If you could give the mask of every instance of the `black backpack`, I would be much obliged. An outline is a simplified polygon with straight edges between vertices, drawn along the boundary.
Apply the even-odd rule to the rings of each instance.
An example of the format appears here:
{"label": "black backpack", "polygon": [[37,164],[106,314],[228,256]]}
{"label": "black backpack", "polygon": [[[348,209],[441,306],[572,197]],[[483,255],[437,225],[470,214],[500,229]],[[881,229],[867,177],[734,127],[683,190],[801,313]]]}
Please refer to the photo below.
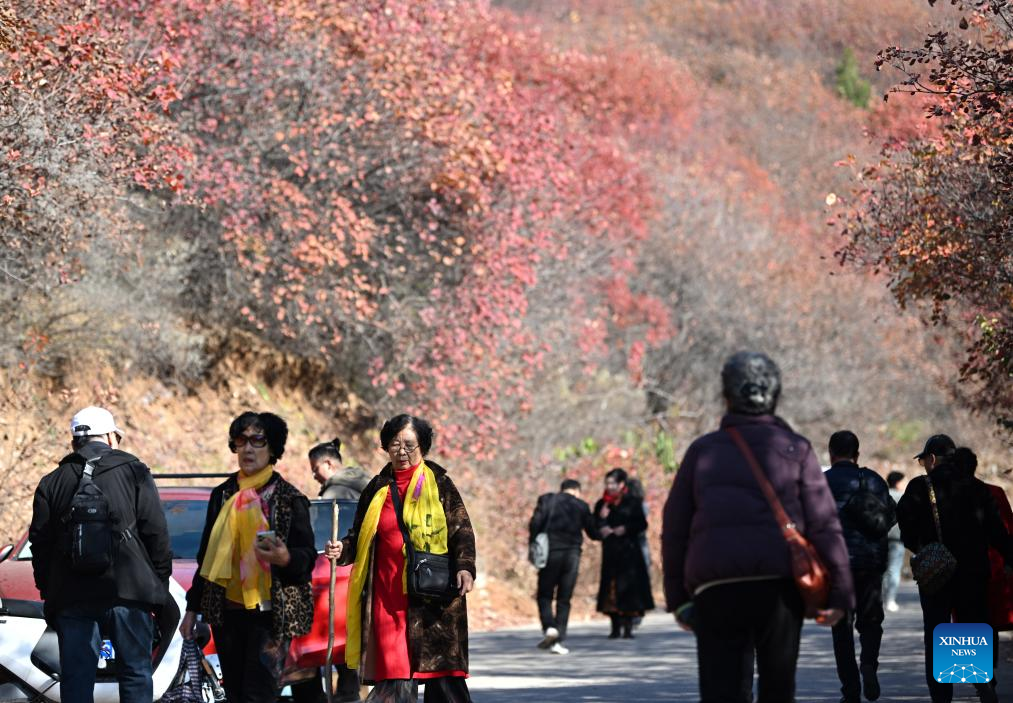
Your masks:
{"label": "black backpack", "polygon": [[860,470],[859,477],[859,488],[841,508],[841,514],[866,537],[871,540],[877,540],[886,536],[896,520],[892,498],[887,498],[886,504],[865,486],[864,470]]}
{"label": "black backpack", "polygon": [[109,500],[92,479],[94,467],[92,461],[87,461],[76,490],[64,519],[70,538],[70,563],[72,571],[84,575],[100,575],[113,565],[118,534],[114,528],[115,518],[110,507]]}

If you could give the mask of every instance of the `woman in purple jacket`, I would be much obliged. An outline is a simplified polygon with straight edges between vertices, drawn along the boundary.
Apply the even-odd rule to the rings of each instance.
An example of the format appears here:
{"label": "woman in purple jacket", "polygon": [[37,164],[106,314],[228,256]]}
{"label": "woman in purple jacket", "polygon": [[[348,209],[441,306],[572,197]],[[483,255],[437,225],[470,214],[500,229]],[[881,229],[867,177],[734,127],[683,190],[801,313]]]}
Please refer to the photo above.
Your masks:
{"label": "woman in purple jacket", "polygon": [[772,360],[760,353],[740,352],[729,358],[721,372],[727,411],[719,429],[692,442],[681,464],[664,509],[662,543],[666,605],[685,629],[693,629],[697,640],[700,696],[702,703],[752,700],[754,658],[757,666],[757,703],[793,702],[803,606],[793,580],[789,550],[773,512],[745,458],[726,429],[735,427],[750,447],[788,515],[818,551],[831,575],[829,606],[816,617],[821,624],[832,625],[855,603],[848,558],[835,504],[810,443],[774,414],[780,391],[780,371]]}

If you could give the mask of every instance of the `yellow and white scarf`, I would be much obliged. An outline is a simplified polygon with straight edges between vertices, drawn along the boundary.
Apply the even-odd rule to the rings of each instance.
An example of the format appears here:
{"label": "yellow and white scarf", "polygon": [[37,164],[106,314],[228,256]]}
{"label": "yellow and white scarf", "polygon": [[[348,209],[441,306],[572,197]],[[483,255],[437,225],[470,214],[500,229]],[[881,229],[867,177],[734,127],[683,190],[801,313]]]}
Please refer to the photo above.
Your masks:
{"label": "yellow and white scarf", "polygon": [[242,604],[247,609],[253,609],[262,604],[271,604],[271,576],[270,565],[258,559],[255,546],[257,532],[269,529],[269,524],[263,512],[258,490],[268,482],[273,474],[274,464],[270,465],[249,477],[240,473],[238,478],[239,490],[225,501],[212,529],[200,574],[209,581],[225,587],[227,600]]}
{"label": "yellow and white scarf", "polygon": [[[439,498],[435,475],[423,460],[413,473],[403,505],[402,517],[413,546],[417,549],[439,554],[448,553],[448,540],[446,516]],[[362,600],[366,580],[370,567],[370,549],[376,533],[381,512],[387,500],[389,484],[377,490],[370,502],[361,524],[356,545],[356,556],[347,591],[345,664],[352,669],[358,669],[361,654]],[[407,575],[405,571],[403,582],[404,593],[407,593]],[[402,552],[407,560],[405,547]]]}

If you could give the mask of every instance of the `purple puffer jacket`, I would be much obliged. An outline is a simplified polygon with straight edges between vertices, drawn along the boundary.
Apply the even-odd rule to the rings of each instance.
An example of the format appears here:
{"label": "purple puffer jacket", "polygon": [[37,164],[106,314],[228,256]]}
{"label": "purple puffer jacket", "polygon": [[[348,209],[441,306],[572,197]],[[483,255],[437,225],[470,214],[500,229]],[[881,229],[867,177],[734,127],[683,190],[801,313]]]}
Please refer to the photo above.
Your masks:
{"label": "purple puffer jacket", "polygon": [[[726,432],[720,431],[701,436],[689,446],[663,510],[662,549],[667,610],[672,611],[691,599],[696,588],[709,582],[769,576],[792,578],[789,552],[773,513],[745,459]],[[775,415],[755,416],[729,414],[722,418],[721,427],[735,426],[750,446],[789,516],[817,550],[830,572],[831,586],[828,608],[854,608],[854,595],[847,551],[833,498],[810,443]]]}

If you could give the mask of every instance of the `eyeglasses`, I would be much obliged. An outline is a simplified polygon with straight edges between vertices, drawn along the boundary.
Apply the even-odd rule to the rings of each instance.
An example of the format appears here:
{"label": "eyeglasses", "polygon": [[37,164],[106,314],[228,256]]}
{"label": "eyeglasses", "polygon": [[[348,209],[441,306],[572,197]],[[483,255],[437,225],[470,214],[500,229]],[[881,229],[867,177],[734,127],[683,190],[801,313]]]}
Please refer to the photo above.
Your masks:
{"label": "eyeglasses", "polygon": [[252,435],[241,435],[231,438],[229,445],[233,451],[243,447],[248,443],[254,448],[264,448],[267,444],[267,437],[263,434],[256,434]]}
{"label": "eyeglasses", "polygon": [[410,443],[402,445],[398,442],[395,441],[388,445],[388,452],[395,455],[400,453],[402,450],[409,455],[413,454],[419,445]]}

